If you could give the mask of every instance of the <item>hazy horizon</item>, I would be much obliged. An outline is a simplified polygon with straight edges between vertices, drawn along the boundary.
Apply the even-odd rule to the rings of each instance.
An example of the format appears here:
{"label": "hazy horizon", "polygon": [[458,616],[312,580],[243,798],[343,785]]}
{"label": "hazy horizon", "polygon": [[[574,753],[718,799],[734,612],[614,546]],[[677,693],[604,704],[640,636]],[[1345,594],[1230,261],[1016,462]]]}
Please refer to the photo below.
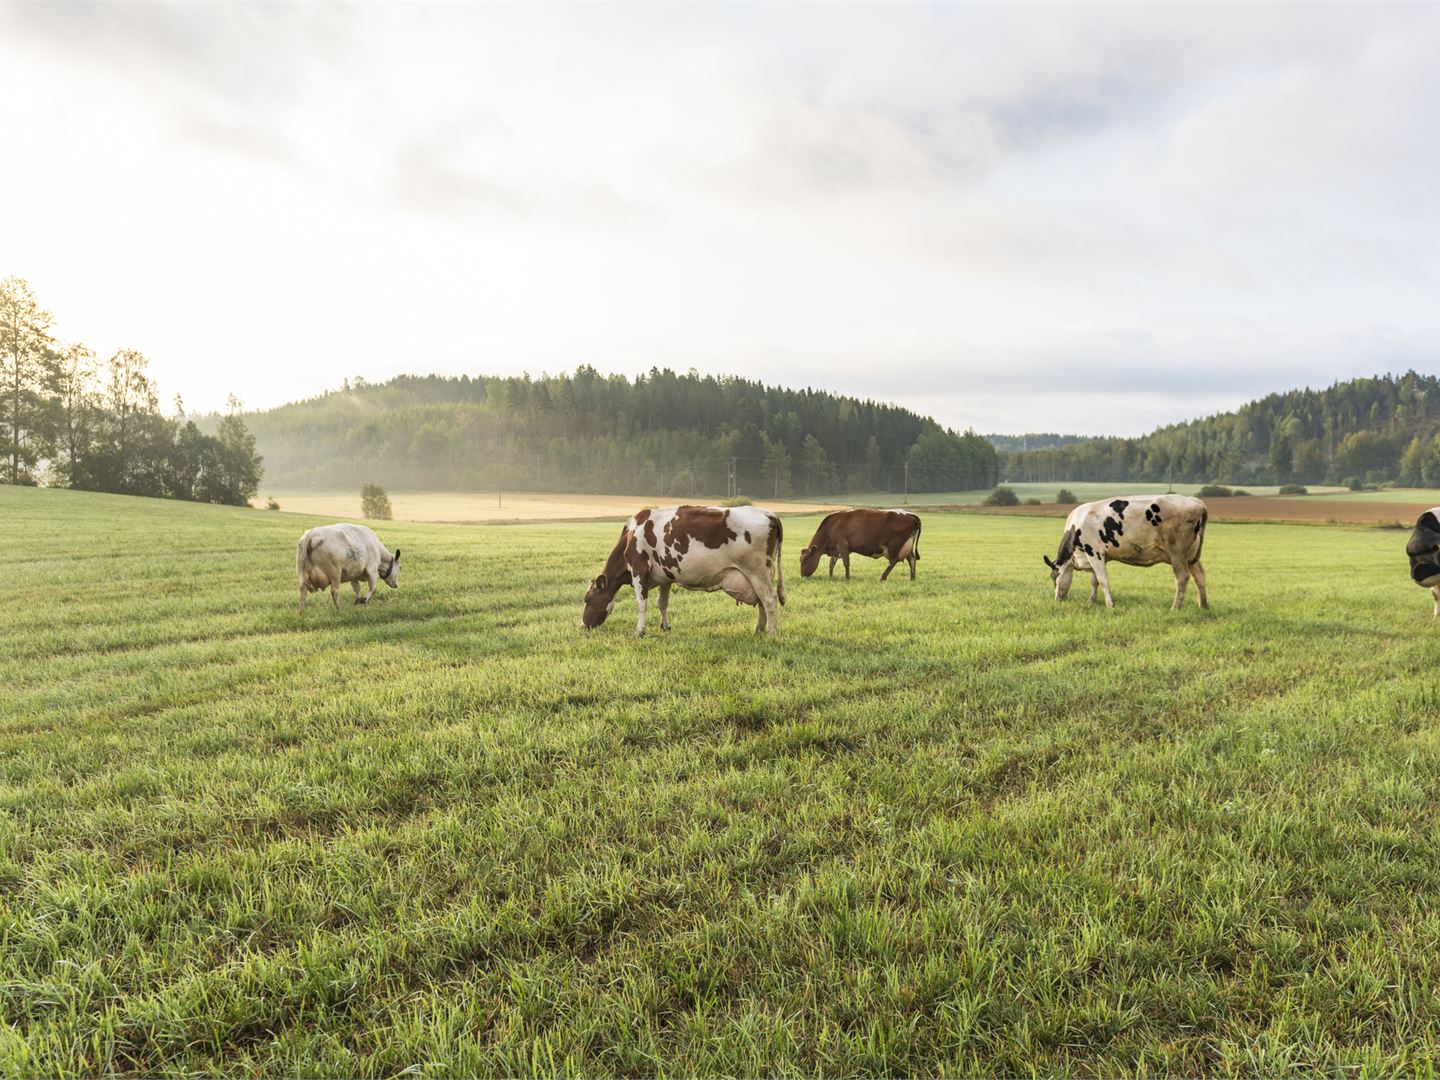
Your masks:
{"label": "hazy horizon", "polygon": [[659,365],[879,399],[979,432],[1133,435],[1295,387],[1412,368],[1434,372],[1440,339],[1435,293],[1440,232],[1429,189],[1438,168],[1440,8],[1415,5],[1236,6],[222,5],[66,3],[0,5],[0,88],[10,145],[26,148],[0,176],[10,211],[0,272],[27,278],[65,339],[145,351],[166,401],[178,392],[192,411],[218,410],[232,390],[254,410],[313,396],[360,376],[553,373],[585,363],[630,376]]}

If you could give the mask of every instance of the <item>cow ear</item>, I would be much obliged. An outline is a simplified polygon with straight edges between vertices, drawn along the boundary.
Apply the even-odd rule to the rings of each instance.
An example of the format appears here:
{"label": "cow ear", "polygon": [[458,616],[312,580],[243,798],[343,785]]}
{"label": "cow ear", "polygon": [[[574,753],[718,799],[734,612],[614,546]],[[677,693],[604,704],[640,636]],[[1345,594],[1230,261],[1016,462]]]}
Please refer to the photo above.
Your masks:
{"label": "cow ear", "polygon": [[396,548],[392,561],[392,566],[400,561],[401,553],[400,549]]}
{"label": "cow ear", "polygon": [[604,590],[607,586],[607,579],[606,575],[602,573],[596,577],[594,584],[599,589]]}

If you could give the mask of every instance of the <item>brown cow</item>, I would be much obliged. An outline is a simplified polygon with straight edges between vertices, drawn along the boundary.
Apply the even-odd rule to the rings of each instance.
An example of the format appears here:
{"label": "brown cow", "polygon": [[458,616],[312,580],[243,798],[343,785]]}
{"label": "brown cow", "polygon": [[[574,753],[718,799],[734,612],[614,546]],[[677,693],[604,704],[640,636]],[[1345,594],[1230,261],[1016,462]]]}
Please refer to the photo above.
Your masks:
{"label": "brown cow", "polygon": [[833,576],[836,559],[843,561],[846,579],[850,578],[850,554],[874,558],[883,556],[889,563],[880,578],[883,582],[898,562],[908,561],[911,579],[915,579],[921,523],[918,515],[899,510],[854,509],[830,514],[821,523],[808,546],[801,551],[801,574],[808,578],[817,570],[821,555],[830,557],[829,572]]}

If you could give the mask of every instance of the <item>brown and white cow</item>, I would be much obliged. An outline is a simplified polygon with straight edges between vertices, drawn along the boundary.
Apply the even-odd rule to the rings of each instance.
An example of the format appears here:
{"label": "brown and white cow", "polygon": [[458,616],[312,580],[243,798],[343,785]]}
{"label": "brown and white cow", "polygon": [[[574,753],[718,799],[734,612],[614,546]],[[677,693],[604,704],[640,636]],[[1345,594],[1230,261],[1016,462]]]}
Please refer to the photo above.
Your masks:
{"label": "brown and white cow", "polygon": [[899,510],[853,509],[832,513],[823,519],[808,546],[802,550],[800,565],[802,577],[809,577],[817,571],[821,556],[829,556],[829,572],[832,577],[837,559],[843,562],[846,580],[850,578],[850,554],[874,558],[884,558],[889,562],[881,576],[883,582],[899,561],[908,561],[911,579],[915,579],[921,523],[918,515]]}
{"label": "brown and white cow", "polygon": [[1429,588],[1435,601],[1434,618],[1440,619],[1440,507],[1435,507],[1420,515],[1406,549],[1410,561],[1412,580],[1419,586]]}
{"label": "brown and white cow", "polygon": [[638,613],[636,636],[645,635],[648,596],[651,588],[658,588],[662,631],[669,630],[668,605],[671,586],[700,591],[723,591],[740,603],[759,607],[756,632],[775,633],[777,622],[777,605],[786,603],[781,560],[783,532],[779,518],[769,511],[749,506],[729,508],[684,505],[640,511],[628,520],[601,573],[591,581],[585,597],[582,625],[588,630],[605,623],[620,587],[631,584],[635,590]]}
{"label": "brown and white cow", "polygon": [[1208,607],[1204,569],[1200,562],[1208,511],[1203,501],[1183,495],[1169,494],[1103,500],[1079,505],[1069,514],[1056,560],[1044,559],[1050,568],[1057,601],[1066,599],[1075,570],[1094,573],[1090,599],[1093,604],[1098,588],[1103,588],[1107,607],[1114,608],[1105,564],[1111,561],[1144,567],[1168,562],[1175,572],[1176,588],[1173,609],[1181,609],[1189,579],[1195,578],[1200,608]]}

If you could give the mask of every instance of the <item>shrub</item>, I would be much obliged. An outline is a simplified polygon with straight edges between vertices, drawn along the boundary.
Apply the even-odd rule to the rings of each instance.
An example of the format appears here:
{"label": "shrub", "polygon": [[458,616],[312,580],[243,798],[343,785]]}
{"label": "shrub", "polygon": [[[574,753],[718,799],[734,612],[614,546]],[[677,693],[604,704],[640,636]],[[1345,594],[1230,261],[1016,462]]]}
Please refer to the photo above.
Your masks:
{"label": "shrub", "polygon": [[1003,485],[999,485],[984,499],[983,506],[1016,506],[1020,504],[1019,498],[1012,489]]}
{"label": "shrub", "polygon": [[1033,497],[1024,499],[1024,505],[1031,506],[1038,506],[1043,505],[1043,501],[1039,498]]}
{"label": "shrub", "polygon": [[1345,478],[1342,482],[1342,486],[1346,487],[1348,490],[1357,492],[1364,490],[1364,484],[1362,479],[1356,476],[1351,476]]}
{"label": "shrub", "polygon": [[1283,495],[1308,495],[1308,490],[1304,485],[1292,483],[1279,486],[1278,494]]}
{"label": "shrub", "polygon": [[1247,497],[1251,495],[1249,491],[1244,489],[1236,488],[1230,493],[1235,497]]}
{"label": "shrub", "polygon": [[1079,500],[1071,490],[1067,488],[1061,488],[1057,494],[1056,501],[1059,504],[1065,504],[1078,503]]}
{"label": "shrub", "polygon": [[393,516],[392,506],[387,494],[381,485],[373,483],[366,483],[361,488],[362,517],[369,519],[390,520]]}
{"label": "shrub", "polygon": [[266,509],[272,511],[279,511],[281,508],[277,500],[273,497],[267,497]]}
{"label": "shrub", "polygon": [[722,500],[720,506],[730,507],[745,506],[752,505],[752,500],[748,497],[742,495]]}
{"label": "shrub", "polygon": [[1224,485],[1216,484],[1208,484],[1201,487],[1197,493],[1200,498],[1232,497],[1235,493],[1232,489]]}

